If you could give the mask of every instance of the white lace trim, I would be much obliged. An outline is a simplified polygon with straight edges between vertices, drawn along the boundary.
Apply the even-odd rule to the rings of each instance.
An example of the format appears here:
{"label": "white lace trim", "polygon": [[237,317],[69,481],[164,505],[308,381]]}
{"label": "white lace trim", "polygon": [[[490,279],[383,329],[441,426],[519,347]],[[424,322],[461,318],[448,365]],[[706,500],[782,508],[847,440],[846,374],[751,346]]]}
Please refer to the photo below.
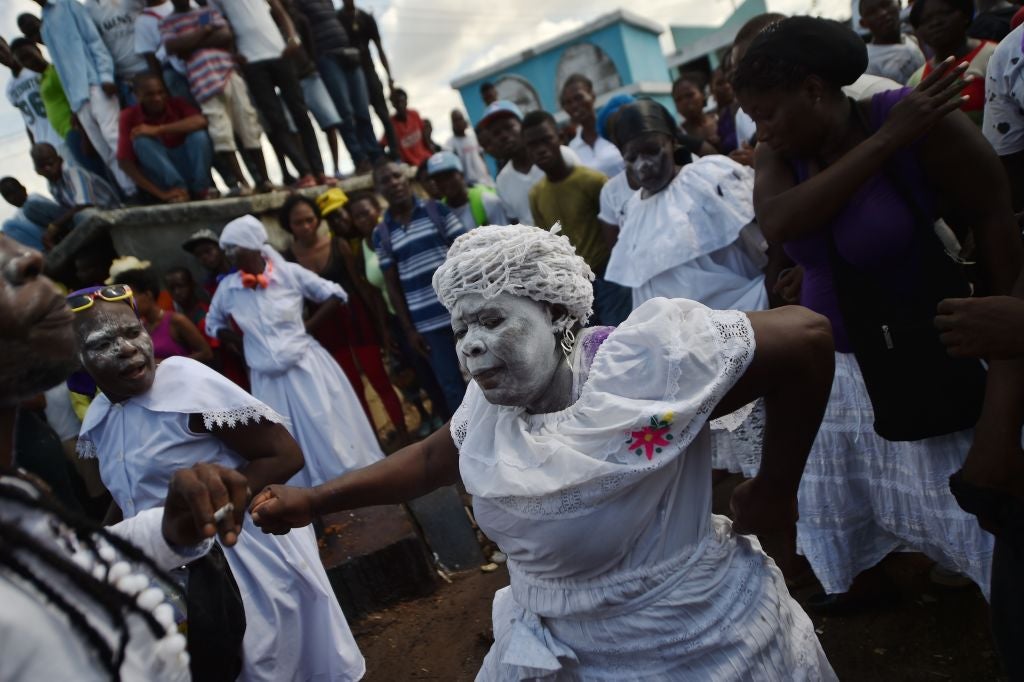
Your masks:
{"label": "white lace trim", "polygon": [[77,441],[76,447],[76,451],[80,458],[87,459],[95,459],[98,455],[98,454],[95,444],[90,440],[81,436]]}
{"label": "white lace trim", "polygon": [[247,425],[250,421],[255,424],[262,420],[277,424],[286,424],[285,418],[267,405],[260,403],[225,410],[203,412],[202,416],[205,428],[211,430],[218,428],[232,428]]}

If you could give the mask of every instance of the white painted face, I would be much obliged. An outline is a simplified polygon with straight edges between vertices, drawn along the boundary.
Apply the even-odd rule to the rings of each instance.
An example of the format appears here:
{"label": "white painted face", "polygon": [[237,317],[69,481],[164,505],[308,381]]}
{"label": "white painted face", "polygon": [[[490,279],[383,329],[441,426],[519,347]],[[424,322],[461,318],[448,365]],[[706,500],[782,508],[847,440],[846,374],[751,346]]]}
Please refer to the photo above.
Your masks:
{"label": "white painted face", "polygon": [[109,302],[98,300],[93,307],[77,314],[75,322],[82,364],[108,398],[116,402],[143,393],[151,388],[155,375],[155,365],[152,340],[130,306],[122,302]]}
{"label": "white painted face", "polygon": [[452,324],[460,363],[472,376],[490,403],[498,405],[524,407],[534,412],[548,411],[543,407],[569,397],[552,395],[556,374],[560,367],[568,371],[558,344],[549,306],[525,297],[504,293],[488,300],[480,294],[465,294],[459,297],[452,310]]}

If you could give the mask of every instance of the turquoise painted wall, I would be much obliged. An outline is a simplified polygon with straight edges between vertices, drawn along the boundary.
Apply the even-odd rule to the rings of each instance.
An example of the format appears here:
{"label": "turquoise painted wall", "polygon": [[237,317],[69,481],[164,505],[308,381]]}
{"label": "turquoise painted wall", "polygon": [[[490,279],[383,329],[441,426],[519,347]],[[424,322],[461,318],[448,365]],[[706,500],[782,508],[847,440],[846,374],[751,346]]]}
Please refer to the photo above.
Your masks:
{"label": "turquoise painted wall", "polygon": [[553,112],[560,110],[556,89],[557,68],[563,54],[567,48],[580,43],[591,43],[602,49],[615,65],[624,86],[639,81],[670,82],[668,70],[657,37],[649,32],[622,22],[617,22],[556,48],[532,56],[492,76],[475,80],[458,89],[471,122],[477,122],[485,109],[479,94],[479,86],[486,81],[493,82],[505,76],[517,76],[527,81],[536,92],[544,109]]}

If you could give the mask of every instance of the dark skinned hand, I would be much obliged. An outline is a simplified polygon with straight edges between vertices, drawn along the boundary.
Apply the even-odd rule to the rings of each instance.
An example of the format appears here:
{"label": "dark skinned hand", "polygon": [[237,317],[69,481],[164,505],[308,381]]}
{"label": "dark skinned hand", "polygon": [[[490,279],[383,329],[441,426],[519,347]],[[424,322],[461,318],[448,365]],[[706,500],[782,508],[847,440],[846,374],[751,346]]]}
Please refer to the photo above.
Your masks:
{"label": "dark skinned hand", "polygon": [[[193,546],[205,539],[218,535],[225,546],[234,546],[241,532],[247,501],[248,489],[246,477],[236,470],[213,464],[199,463],[187,469],[178,470],[172,477],[165,503],[162,527],[163,536],[170,545],[186,547]],[[233,504],[233,511],[217,524],[214,517],[215,512],[229,503]]]}

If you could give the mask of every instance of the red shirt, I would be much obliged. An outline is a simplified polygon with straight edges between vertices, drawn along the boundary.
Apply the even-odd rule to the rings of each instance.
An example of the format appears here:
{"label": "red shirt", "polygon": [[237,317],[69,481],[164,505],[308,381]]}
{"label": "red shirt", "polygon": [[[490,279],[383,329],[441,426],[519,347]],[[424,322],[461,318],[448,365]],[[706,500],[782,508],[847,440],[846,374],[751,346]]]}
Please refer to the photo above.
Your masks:
{"label": "red shirt", "polygon": [[[395,115],[390,118],[400,145],[398,152],[403,161],[417,168],[433,154],[426,145],[423,132],[423,123],[421,117],[415,110],[407,109],[405,121],[401,121]],[[381,143],[386,145],[386,139],[382,138]]]}
{"label": "red shirt", "polygon": [[[167,100],[165,110],[161,116],[153,117],[147,116],[139,104],[123,109],[120,114],[117,160],[138,160],[132,145],[131,131],[143,124],[152,125],[161,125],[174,123],[201,113],[183,98],[171,97]],[[183,144],[185,136],[181,134],[160,135],[161,142],[168,148],[175,148]]]}

